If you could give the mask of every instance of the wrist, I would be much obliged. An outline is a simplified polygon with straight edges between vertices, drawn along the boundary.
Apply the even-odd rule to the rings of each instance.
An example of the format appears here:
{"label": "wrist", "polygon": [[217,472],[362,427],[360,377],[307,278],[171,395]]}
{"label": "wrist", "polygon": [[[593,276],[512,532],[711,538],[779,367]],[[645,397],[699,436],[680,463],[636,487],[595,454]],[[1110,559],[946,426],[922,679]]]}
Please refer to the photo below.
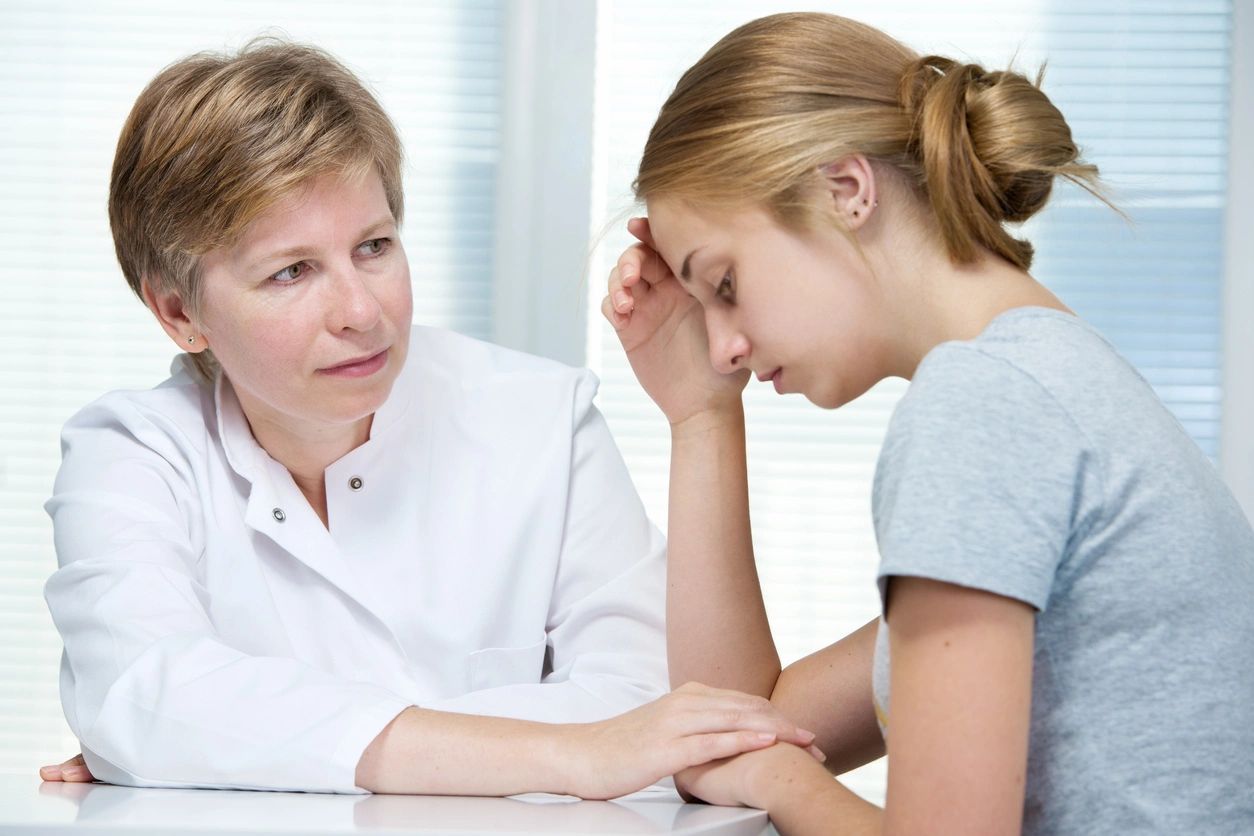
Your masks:
{"label": "wrist", "polygon": [[597,773],[596,764],[591,763],[591,736],[594,723],[567,723],[552,726],[552,734],[547,735],[540,762],[550,773],[544,783],[551,787],[544,791],[584,798],[586,793],[585,780],[588,775]]}
{"label": "wrist", "polygon": [[743,776],[742,796],[747,805],[770,812],[784,806],[797,804],[802,799],[810,799],[828,789],[834,784],[834,779],[808,752],[790,744],[779,743],[761,752]]}
{"label": "wrist", "polygon": [[672,441],[682,441],[728,430],[743,432],[745,423],[743,402],[737,397],[733,402],[707,408],[684,418],[670,423]]}

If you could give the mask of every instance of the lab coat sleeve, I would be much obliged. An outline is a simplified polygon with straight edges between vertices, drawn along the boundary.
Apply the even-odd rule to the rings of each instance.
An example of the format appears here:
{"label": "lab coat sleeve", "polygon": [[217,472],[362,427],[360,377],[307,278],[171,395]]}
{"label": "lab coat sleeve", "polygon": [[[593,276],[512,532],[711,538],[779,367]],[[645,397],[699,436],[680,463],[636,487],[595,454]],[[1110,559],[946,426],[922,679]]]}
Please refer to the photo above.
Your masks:
{"label": "lab coat sleeve", "polygon": [[548,616],[547,637],[551,671],[541,682],[505,685],[472,692],[424,706],[435,709],[552,722],[591,722],[619,714],[659,697],[669,690],[665,645],[665,540],[648,518],[602,414],[592,404],[598,381],[589,371],[580,372],[573,397],[571,464],[560,558]]}
{"label": "lab coat sleeve", "polygon": [[45,587],[45,597],[64,644],[61,678],[62,700],[69,725],[82,744],[88,767],[99,780],[134,786],[184,786],[357,793],[354,770],[364,748],[409,702],[378,686],[338,678],[294,659],[251,656],[221,641],[207,613],[206,591],[192,570],[198,558],[192,540],[201,500],[176,431],[122,404],[97,403],[69,421],[62,436],[63,461],[47,508],[52,518],[59,567]]}

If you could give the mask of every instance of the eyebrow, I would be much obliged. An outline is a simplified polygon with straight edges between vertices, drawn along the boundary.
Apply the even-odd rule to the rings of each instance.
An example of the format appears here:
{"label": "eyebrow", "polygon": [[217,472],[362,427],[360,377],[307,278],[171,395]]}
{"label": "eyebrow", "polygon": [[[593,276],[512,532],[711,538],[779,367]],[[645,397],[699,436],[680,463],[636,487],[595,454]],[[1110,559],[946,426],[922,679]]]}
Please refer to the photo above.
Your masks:
{"label": "eyebrow", "polygon": [[[310,248],[304,245],[299,245],[279,251],[268,253],[251,260],[249,264],[249,269],[255,269],[266,263],[271,261],[291,259],[302,257],[308,253]],[[395,222],[393,217],[389,216],[380,219],[369,225],[357,235],[357,240],[364,240],[372,234],[385,227],[392,226]]]}
{"label": "eyebrow", "polygon": [[691,280],[691,260],[696,253],[700,251],[704,247],[697,247],[689,253],[683,261],[680,273],[680,278],[686,281]]}

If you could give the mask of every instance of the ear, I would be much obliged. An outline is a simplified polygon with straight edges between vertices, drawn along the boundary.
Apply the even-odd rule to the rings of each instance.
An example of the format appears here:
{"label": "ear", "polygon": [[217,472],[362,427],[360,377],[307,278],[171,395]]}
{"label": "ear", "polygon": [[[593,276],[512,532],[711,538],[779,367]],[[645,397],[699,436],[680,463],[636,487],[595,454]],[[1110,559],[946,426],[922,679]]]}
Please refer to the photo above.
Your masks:
{"label": "ear", "polygon": [[184,302],[176,291],[169,289],[159,289],[150,277],[145,276],[141,283],[142,298],[166,332],[179,348],[190,353],[199,353],[208,347],[205,336],[198,328]]}
{"label": "ear", "polygon": [[860,154],[853,154],[822,166],[819,170],[834,210],[850,231],[855,231],[865,224],[878,205],[875,172],[867,158]]}

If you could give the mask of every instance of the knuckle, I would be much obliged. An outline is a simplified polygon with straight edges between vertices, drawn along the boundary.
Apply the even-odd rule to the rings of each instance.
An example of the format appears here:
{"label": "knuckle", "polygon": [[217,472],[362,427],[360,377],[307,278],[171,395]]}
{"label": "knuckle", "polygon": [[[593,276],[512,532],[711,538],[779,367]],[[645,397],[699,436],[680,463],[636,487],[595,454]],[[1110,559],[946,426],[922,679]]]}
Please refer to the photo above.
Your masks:
{"label": "knuckle", "polygon": [[777,714],[771,701],[765,697],[757,696],[752,699],[752,709],[759,712],[764,713]]}

